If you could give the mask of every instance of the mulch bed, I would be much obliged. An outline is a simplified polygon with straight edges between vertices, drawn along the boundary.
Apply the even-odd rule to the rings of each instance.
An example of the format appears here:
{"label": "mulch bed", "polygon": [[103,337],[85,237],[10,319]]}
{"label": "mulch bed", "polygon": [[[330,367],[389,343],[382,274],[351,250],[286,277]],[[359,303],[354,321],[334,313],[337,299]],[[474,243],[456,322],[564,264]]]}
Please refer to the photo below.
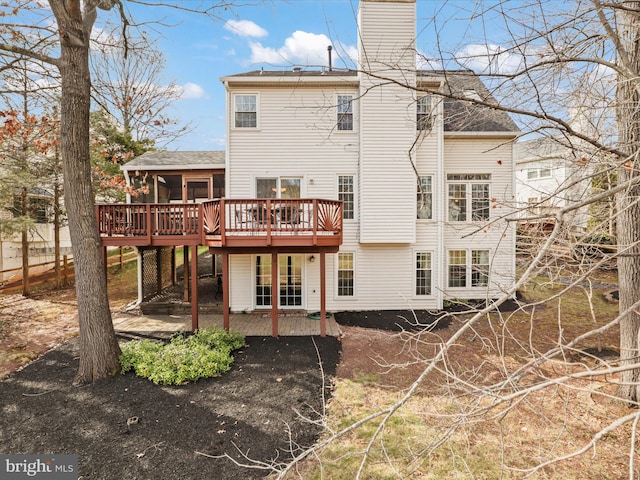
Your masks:
{"label": "mulch bed", "polygon": [[[248,346],[234,353],[235,360],[231,370],[223,376],[177,387],[158,386],[131,373],[81,387],[71,386],[78,364],[77,339],[69,340],[0,382],[0,454],[79,454],[79,479],[173,479],[244,479],[261,478],[272,472],[262,469],[250,469],[236,465],[229,458],[209,458],[196,452],[219,457],[225,453],[245,465],[249,459],[270,463],[287,462],[299,449],[313,445],[321,433],[321,428],[308,420],[319,419],[323,411],[323,400],[328,400],[341,356],[341,340],[331,337],[247,337]],[[381,329],[387,331],[446,328],[451,319],[442,312],[387,310],[379,311],[335,313],[336,321],[341,325]]]}
{"label": "mulch bed", "polygon": [[50,351],[23,369],[12,374],[0,384],[0,453],[49,454],[79,454],[79,478],[86,479],[242,479],[261,478],[269,472],[238,467],[227,458],[212,459],[195,453],[202,452],[211,455],[227,454],[246,464],[241,454],[263,462],[282,462],[292,457],[291,448],[313,445],[320,433],[319,427],[302,418],[318,419],[323,410],[322,398],[328,399],[340,354],[340,342],[337,338],[304,337],[260,338],[248,336],[246,348],[236,352],[231,371],[220,377],[177,387],[157,386],[130,373],[82,387],[71,386],[77,367],[77,339],[71,340]]}

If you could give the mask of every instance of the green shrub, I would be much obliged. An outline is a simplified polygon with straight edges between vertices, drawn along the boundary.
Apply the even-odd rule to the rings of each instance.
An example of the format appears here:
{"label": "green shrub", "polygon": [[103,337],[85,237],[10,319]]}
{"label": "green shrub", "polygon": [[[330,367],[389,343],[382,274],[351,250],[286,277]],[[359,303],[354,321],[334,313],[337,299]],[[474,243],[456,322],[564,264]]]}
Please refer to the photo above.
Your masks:
{"label": "green shrub", "polygon": [[185,336],[180,333],[173,336],[167,344],[150,340],[131,341],[124,344],[121,348],[122,352],[120,359],[123,374],[132,370],[139,376],[147,378],[156,384],[177,385],[195,381],[201,378],[218,376],[229,370],[233,361],[232,351],[246,346],[244,336],[217,329],[203,329],[196,331],[193,335]]}

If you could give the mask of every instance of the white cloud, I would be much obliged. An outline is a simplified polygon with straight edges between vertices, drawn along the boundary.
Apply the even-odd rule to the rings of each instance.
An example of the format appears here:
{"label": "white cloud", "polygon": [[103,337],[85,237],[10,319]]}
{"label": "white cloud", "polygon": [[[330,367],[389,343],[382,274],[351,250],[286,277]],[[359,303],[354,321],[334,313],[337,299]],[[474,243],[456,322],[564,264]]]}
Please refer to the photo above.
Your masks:
{"label": "white cloud", "polygon": [[228,20],[223,28],[230,31],[239,36],[244,37],[248,37],[259,38],[267,36],[268,32],[264,29],[258,25],[251,21],[247,20]]}
{"label": "white cloud", "polygon": [[[332,45],[331,41],[325,34],[317,34],[300,31],[295,31],[291,36],[286,39],[284,45],[278,49],[264,46],[259,42],[250,42],[251,53],[251,63],[257,64],[264,63],[272,65],[288,65],[288,64],[313,66],[323,65],[327,65],[328,59],[327,46]],[[357,56],[357,50],[353,47],[341,47],[342,53],[351,59]]]}
{"label": "white cloud", "polygon": [[194,83],[189,82],[179,87],[180,91],[180,99],[200,99],[209,98],[209,97],[205,90],[199,85]]}
{"label": "white cloud", "polygon": [[458,62],[465,67],[470,69],[478,73],[489,74],[509,74],[514,72],[521,68],[523,60],[522,56],[504,50],[501,46],[490,44],[486,45],[476,44],[472,44],[466,46],[455,55]]}

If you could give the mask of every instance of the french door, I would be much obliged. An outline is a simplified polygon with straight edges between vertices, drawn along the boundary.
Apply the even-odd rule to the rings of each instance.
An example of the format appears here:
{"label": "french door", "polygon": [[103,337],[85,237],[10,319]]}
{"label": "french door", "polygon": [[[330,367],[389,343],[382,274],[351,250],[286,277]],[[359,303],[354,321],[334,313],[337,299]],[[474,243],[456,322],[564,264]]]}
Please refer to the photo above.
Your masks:
{"label": "french door", "polygon": [[[304,255],[278,255],[278,282],[279,286],[278,299],[278,308],[301,308],[303,304],[302,268]],[[272,305],[271,279],[271,255],[258,255],[256,258],[256,284],[255,299],[257,307],[266,307]]]}

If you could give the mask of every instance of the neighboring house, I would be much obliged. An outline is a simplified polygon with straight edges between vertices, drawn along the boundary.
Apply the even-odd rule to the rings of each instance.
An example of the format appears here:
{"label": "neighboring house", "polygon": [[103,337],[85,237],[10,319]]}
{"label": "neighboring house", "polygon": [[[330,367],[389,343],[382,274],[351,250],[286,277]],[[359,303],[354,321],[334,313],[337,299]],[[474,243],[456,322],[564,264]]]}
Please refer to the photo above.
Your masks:
{"label": "neighboring house", "polygon": [[[516,143],[514,152],[516,161],[516,196],[521,226],[546,230],[552,229],[555,222],[555,215],[560,209],[584,200],[592,193],[592,178],[593,172],[591,160],[587,160],[576,148],[572,148],[554,138],[544,137]],[[585,206],[567,213],[564,219],[572,232],[576,234],[584,233],[587,229],[589,219],[590,207]]]}
{"label": "neighboring house", "polygon": [[[181,205],[103,206],[98,214],[104,245],[131,243],[146,249],[170,245],[207,245],[221,257],[226,325],[229,311],[270,310],[276,335],[278,310],[320,311],[321,320],[326,310],[441,309],[446,299],[491,299],[503,295],[515,282],[515,227],[506,220],[514,206],[513,143],[520,132],[506,113],[473,105],[468,99],[496,103],[476,75],[466,71],[417,71],[415,62],[416,6],[413,0],[378,1],[361,0],[359,19],[359,59],[365,59],[358,72],[331,69],[278,71],[254,71],[221,78],[227,92],[227,141],[224,198],[193,206],[187,203],[187,180],[201,168],[214,176],[209,163],[182,171],[180,164],[194,152],[153,152],[161,162],[148,153],[123,167],[130,177],[153,184],[154,194],[148,201],[159,202],[160,176],[168,184],[167,174],[181,175]],[[196,229],[185,221],[171,231],[156,225],[199,216]],[[463,99],[442,101],[427,90],[458,96]],[[193,199],[215,198],[210,180],[207,192]],[[126,228],[116,225],[120,218],[126,218]],[[197,318],[198,310],[192,301],[192,317]]]}
{"label": "neighboring house", "polygon": [[[34,223],[28,234],[29,248],[29,265],[33,267],[32,272],[49,269],[55,260],[55,235],[53,219],[53,194],[43,189],[34,189],[28,195],[29,207],[29,213]],[[0,226],[0,282],[7,281],[22,277],[22,237],[20,232],[5,233]],[[60,230],[60,246],[62,255],[71,255],[71,244],[68,227],[64,225]],[[10,221],[11,217],[18,216],[19,202],[16,205],[5,209],[0,213],[2,220]],[[20,201],[16,196],[16,202]]]}

